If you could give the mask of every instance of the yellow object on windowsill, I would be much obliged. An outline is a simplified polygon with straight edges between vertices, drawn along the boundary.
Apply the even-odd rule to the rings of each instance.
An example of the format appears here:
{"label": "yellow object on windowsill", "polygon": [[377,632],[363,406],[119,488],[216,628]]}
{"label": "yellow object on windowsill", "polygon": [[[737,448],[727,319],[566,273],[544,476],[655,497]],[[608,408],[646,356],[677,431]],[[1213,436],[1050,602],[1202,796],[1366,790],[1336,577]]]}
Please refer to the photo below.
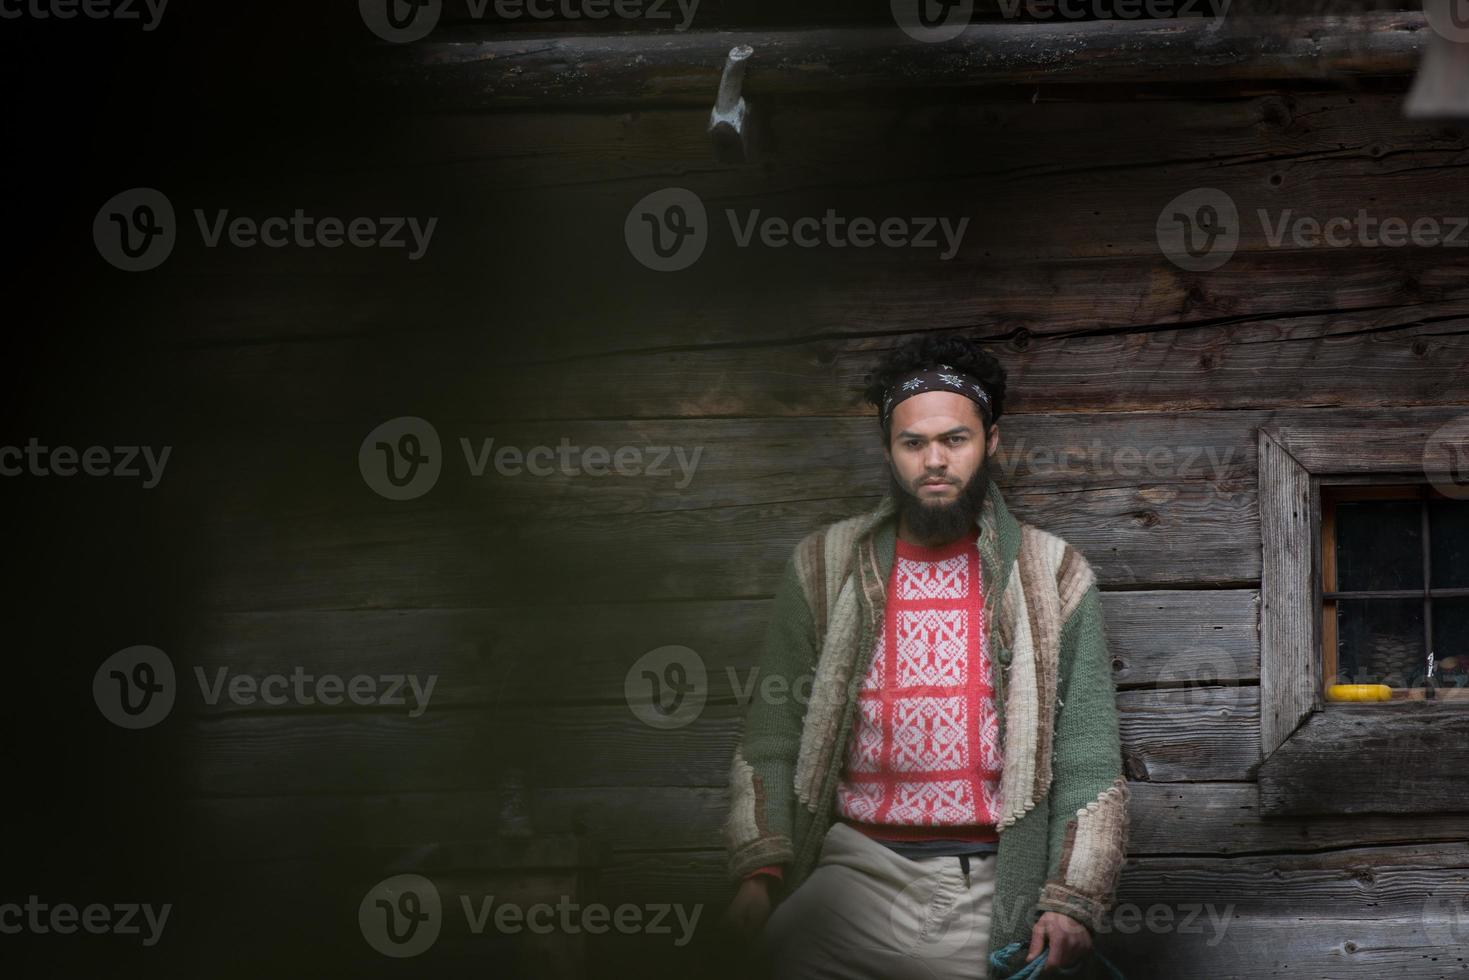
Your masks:
{"label": "yellow object on windowsill", "polygon": [[1327,701],[1344,702],[1386,701],[1391,700],[1391,689],[1388,685],[1378,684],[1335,684],[1327,687]]}

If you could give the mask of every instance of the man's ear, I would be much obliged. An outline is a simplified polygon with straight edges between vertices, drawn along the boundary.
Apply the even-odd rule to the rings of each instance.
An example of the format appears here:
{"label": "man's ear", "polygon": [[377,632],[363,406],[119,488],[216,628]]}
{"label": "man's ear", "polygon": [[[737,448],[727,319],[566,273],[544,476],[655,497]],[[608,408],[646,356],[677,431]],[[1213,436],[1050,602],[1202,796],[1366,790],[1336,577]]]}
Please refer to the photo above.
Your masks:
{"label": "man's ear", "polygon": [[986,455],[990,455],[996,452],[1000,443],[1000,433],[998,421],[991,425],[988,437]]}

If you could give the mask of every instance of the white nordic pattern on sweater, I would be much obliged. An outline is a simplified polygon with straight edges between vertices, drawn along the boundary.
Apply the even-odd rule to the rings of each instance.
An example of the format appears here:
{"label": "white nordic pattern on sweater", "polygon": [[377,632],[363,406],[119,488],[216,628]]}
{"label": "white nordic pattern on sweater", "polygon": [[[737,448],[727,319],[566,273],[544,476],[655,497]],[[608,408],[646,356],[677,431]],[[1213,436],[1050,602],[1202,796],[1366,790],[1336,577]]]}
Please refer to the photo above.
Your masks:
{"label": "white nordic pattern on sweater", "polygon": [[1000,809],[999,789],[1002,753],[990,679],[978,552],[972,540],[942,549],[919,549],[900,542],[889,582],[886,612],[869,669],[859,689],[858,711],[836,800],[838,815],[865,823],[910,827],[938,827],[996,823]]}

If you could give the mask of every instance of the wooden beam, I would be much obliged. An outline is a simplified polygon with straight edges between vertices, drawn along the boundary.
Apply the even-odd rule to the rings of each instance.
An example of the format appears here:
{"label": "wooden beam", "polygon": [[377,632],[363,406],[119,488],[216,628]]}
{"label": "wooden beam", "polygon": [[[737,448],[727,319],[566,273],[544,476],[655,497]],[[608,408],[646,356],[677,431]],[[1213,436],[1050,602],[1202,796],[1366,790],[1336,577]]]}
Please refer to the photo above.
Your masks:
{"label": "wooden beam", "polygon": [[725,56],[733,45],[750,44],[755,50],[746,86],[749,96],[850,93],[985,85],[1205,83],[1411,75],[1418,65],[1426,22],[1420,11],[1292,18],[1120,20],[1055,23],[974,23],[951,41],[924,44],[894,27],[666,34],[586,35],[427,43],[384,51],[387,84],[410,95],[416,105],[437,110],[511,108],[550,105],[711,104]]}

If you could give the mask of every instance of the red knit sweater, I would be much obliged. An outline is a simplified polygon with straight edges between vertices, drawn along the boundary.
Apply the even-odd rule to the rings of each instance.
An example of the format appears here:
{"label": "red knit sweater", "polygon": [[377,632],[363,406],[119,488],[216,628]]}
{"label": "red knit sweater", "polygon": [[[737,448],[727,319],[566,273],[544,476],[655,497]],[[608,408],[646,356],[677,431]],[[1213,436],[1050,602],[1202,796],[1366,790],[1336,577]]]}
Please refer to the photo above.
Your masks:
{"label": "red knit sweater", "polygon": [[[979,553],[973,536],[938,548],[924,548],[898,540],[887,592],[884,622],[869,669],[858,694],[858,712],[836,798],[837,817],[876,839],[996,841],[1002,754],[991,680]],[[780,868],[773,866],[754,871],[779,876]]]}

